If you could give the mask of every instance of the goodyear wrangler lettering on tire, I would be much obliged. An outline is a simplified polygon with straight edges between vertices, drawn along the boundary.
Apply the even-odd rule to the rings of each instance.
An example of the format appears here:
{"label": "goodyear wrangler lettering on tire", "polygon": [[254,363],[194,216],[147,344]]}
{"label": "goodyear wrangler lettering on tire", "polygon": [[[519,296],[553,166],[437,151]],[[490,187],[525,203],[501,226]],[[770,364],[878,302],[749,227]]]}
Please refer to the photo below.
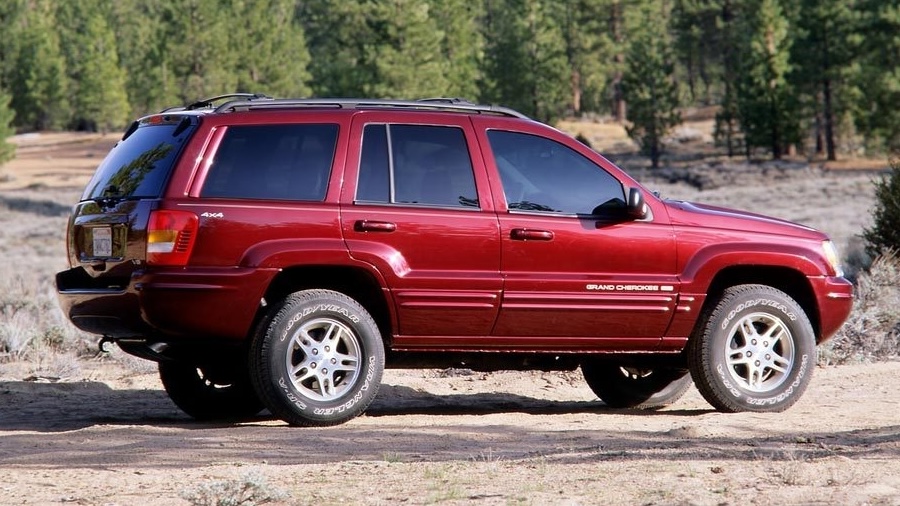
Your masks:
{"label": "goodyear wrangler lettering on tire", "polygon": [[728,324],[734,317],[737,314],[747,308],[756,305],[768,306],[777,309],[785,314],[790,320],[794,321],[797,319],[796,315],[788,310],[786,306],[770,299],[758,299],[753,301],[749,301],[740,305],[733,310],[729,312],[728,317],[722,322],[722,329],[724,330]]}
{"label": "goodyear wrangler lettering on tire", "polygon": [[321,305],[321,304],[313,308],[304,309],[303,313],[295,315],[286,325],[286,329],[281,336],[282,341],[286,339],[293,325],[301,319],[319,311],[331,311],[336,312],[345,316],[355,323],[359,323],[360,317],[354,314],[349,313],[346,309],[336,305]]}
{"label": "goodyear wrangler lettering on tire", "polygon": [[298,398],[291,390],[287,382],[284,377],[280,377],[278,383],[278,385],[284,392],[285,397],[291,402],[293,402],[296,407],[302,410],[307,409],[307,405]]}
{"label": "goodyear wrangler lettering on tire", "polygon": [[720,298],[704,316],[688,345],[688,362],[694,382],[704,398],[720,411],[782,411],[796,402],[805,390],[811,378],[810,358],[815,350],[815,336],[808,318],[800,305],[785,293],[772,287],[763,285],[738,285],[725,290]]}
{"label": "goodyear wrangler lettering on tire", "polygon": [[309,426],[324,426],[342,423],[362,413],[377,394],[384,367],[384,350],[380,333],[373,319],[359,303],[343,294],[326,290],[309,290],[294,293],[272,308],[253,340],[251,366],[253,380],[261,398],[269,410],[292,425]]}
{"label": "goodyear wrangler lettering on tire", "polygon": [[375,357],[371,357],[367,369],[366,379],[359,391],[353,398],[340,406],[333,408],[318,408],[313,412],[317,415],[331,415],[335,413],[341,413],[349,409],[361,400],[367,392],[375,373]]}
{"label": "goodyear wrangler lettering on tire", "polygon": [[783,401],[794,393],[794,390],[800,387],[806,374],[809,359],[809,355],[804,355],[801,359],[801,365],[797,376],[788,389],[774,397],[756,399],[752,398],[748,399],[748,403],[761,406],[766,405],[774,405]]}
{"label": "goodyear wrangler lettering on tire", "polygon": [[740,391],[734,387],[732,383],[729,381],[728,376],[725,371],[723,364],[719,364],[716,368],[716,372],[720,377],[723,385],[729,393],[730,393],[736,398],[742,397]]}

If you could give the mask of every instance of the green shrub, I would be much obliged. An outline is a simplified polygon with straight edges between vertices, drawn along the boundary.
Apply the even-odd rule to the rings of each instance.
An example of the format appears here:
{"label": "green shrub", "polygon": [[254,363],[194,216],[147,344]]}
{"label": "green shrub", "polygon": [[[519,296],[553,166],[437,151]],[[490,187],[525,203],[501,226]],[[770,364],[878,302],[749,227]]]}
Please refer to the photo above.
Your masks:
{"label": "green shrub", "polygon": [[892,159],[890,172],[875,182],[876,189],[875,194],[876,200],[875,207],[872,212],[873,220],[873,225],[863,231],[863,237],[867,243],[867,252],[874,258],[891,250],[900,251],[900,158]]}

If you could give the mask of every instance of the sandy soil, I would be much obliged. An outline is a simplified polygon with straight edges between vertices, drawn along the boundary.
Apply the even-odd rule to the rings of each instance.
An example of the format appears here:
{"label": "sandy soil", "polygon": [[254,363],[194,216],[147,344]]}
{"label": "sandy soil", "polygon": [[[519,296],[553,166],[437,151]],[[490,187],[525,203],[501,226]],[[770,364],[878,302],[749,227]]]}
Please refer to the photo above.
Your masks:
{"label": "sandy soil", "polygon": [[669,409],[653,412],[609,410],[596,400],[577,373],[468,373],[432,371],[388,371],[385,384],[367,415],[335,428],[298,430],[266,416],[245,424],[196,423],[177,410],[161,389],[155,374],[139,374],[108,361],[85,364],[82,380],[54,383],[8,377],[15,373],[8,365],[0,384],[0,468],[5,477],[0,485],[0,504],[190,504],[184,497],[202,484],[231,483],[253,476],[266,480],[265,490],[288,493],[285,504],[800,504],[900,504],[900,363],[819,368],[805,397],[788,412],[777,414],[722,414],[713,412],[694,389]]}
{"label": "sandy soil", "polygon": [[102,134],[67,132],[27,133],[15,136],[10,141],[17,146],[16,158],[0,167],[0,190],[12,190],[47,187],[74,187],[83,188],[107,153],[121,137],[121,133]]}

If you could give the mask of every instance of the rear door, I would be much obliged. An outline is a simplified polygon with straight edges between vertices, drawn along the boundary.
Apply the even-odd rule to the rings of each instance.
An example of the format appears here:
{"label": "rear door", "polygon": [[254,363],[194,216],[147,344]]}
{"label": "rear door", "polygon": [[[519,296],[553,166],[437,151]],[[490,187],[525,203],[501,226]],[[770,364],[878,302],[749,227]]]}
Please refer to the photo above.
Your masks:
{"label": "rear door", "polygon": [[383,112],[371,111],[354,115],[342,205],[342,230],[352,256],[376,267],[386,279],[396,308],[397,324],[394,347],[398,349],[424,349],[432,347],[477,346],[490,333],[498,310],[501,285],[498,221],[493,209],[482,161],[468,115]]}
{"label": "rear door", "polygon": [[598,162],[600,157],[551,129],[529,129],[500,118],[479,118],[475,119],[482,141],[492,155],[487,167],[495,169],[503,192],[497,205],[501,230],[502,268],[505,284],[502,305],[493,335],[514,337],[537,348],[596,350],[650,350],[657,346],[673,315],[678,290],[673,232],[664,214],[636,221],[625,216],[625,188],[620,180]]}

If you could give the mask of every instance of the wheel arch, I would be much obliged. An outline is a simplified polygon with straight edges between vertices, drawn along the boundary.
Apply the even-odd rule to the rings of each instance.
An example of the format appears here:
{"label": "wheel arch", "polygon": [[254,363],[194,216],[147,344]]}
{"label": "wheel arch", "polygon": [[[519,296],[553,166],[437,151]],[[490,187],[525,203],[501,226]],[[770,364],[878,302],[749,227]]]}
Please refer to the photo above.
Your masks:
{"label": "wheel arch", "polygon": [[[376,323],[386,347],[391,343],[392,328],[395,328],[395,316],[389,303],[387,289],[379,282],[377,273],[372,273],[361,267],[341,265],[303,265],[284,268],[273,279],[265,292],[264,299],[268,305],[280,300],[295,292],[308,289],[322,289],[331,290],[345,294],[358,302],[369,312]],[[262,307],[256,319],[257,323],[263,316],[266,308]]]}
{"label": "wheel arch", "polygon": [[699,318],[695,324],[693,335],[703,327],[705,316],[714,308],[727,288],[738,285],[749,284],[765,285],[780,290],[796,301],[804,311],[809,319],[815,334],[817,343],[822,340],[821,319],[815,293],[807,277],[802,273],[789,267],[756,265],[739,265],[724,268],[715,274],[707,290],[707,295],[700,313],[703,317]]}

